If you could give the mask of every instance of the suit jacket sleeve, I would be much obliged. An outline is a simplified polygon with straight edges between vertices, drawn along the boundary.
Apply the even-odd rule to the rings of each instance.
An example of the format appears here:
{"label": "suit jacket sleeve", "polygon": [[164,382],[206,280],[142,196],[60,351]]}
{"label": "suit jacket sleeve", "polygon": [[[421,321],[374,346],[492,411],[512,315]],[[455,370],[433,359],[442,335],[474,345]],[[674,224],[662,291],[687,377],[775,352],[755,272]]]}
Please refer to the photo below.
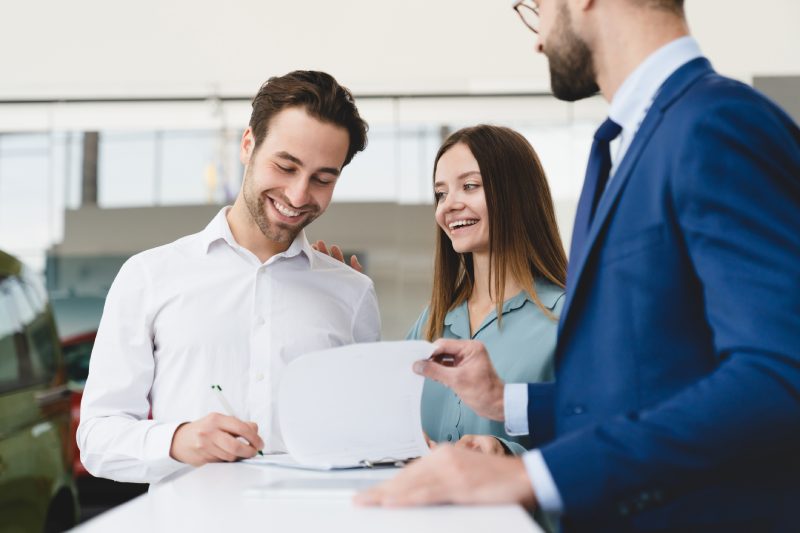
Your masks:
{"label": "suit jacket sleeve", "polygon": [[552,382],[544,382],[542,383],[534,383],[528,384],[528,403],[527,408],[528,412],[529,434],[533,448],[539,447],[553,440],[555,433],[555,384]]}
{"label": "suit jacket sleeve", "polygon": [[[690,486],[715,469],[740,468],[772,453],[788,454],[800,444],[800,215],[800,133],[790,120],[763,100],[751,99],[723,100],[702,111],[702,117],[688,128],[690,135],[670,139],[673,167],[667,170],[671,195],[664,200],[670,202],[686,248],[675,253],[687,253],[701,286],[705,313],[713,334],[716,365],[705,377],[658,404],[637,412],[630,412],[569,434],[541,449],[564,501],[567,514],[584,516],[615,502],[624,495],[656,486],[676,490]],[[532,411],[532,435],[536,435],[541,414]],[[666,144],[666,134],[655,140]]]}

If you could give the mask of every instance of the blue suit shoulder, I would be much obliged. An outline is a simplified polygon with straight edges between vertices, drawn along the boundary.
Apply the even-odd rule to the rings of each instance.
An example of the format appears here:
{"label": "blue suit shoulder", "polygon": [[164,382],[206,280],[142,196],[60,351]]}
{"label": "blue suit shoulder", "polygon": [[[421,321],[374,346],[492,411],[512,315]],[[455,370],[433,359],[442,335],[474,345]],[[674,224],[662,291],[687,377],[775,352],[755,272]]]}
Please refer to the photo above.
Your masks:
{"label": "blue suit shoulder", "polygon": [[707,74],[698,78],[695,83],[688,87],[685,93],[674,99],[665,110],[664,120],[672,127],[684,127],[688,133],[699,125],[724,125],[730,127],[748,127],[739,131],[739,136],[752,138],[757,131],[770,130],[775,134],[782,134],[796,143],[800,140],[800,132],[797,125],[786,112],[766,96],[749,85],[711,71]]}
{"label": "blue suit shoulder", "polygon": [[800,167],[800,129],[786,112],[764,95],[746,84],[720,75],[712,71],[696,80],[681,97],[673,100],[664,110],[661,134],[670,137],[669,149],[663,151],[671,180],[673,192],[678,203],[688,198],[696,201],[707,197],[697,191],[704,189],[717,195],[722,188],[732,197],[751,198],[759,184],[769,184],[775,192],[794,197],[800,196],[800,181],[798,174]]}

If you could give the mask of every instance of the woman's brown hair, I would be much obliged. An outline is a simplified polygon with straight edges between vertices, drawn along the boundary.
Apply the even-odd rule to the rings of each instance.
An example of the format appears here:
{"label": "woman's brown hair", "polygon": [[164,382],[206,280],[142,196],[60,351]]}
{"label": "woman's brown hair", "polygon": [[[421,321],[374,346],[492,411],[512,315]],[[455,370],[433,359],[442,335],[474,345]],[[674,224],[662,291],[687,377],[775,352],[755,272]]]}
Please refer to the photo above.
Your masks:
{"label": "woman's brown hair", "polygon": [[[482,179],[489,221],[490,278],[489,285],[491,294],[496,298],[498,322],[501,318],[507,272],[526,290],[539,308],[549,317],[556,319],[539,299],[535,287],[535,278],[544,278],[561,287],[565,288],[567,260],[559,234],[550,190],[538,157],[529,142],[520,134],[508,128],[488,125],[480,125],[459,130],[449,136],[438,151],[434,164],[434,175],[439,158],[456,144],[465,144],[477,161]],[[466,300],[471,294],[475,280],[471,253],[460,254],[455,251],[445,232],[439,226],[437,236],[434,281],[425,338],[431,341],[442,336],[445,315]]]}

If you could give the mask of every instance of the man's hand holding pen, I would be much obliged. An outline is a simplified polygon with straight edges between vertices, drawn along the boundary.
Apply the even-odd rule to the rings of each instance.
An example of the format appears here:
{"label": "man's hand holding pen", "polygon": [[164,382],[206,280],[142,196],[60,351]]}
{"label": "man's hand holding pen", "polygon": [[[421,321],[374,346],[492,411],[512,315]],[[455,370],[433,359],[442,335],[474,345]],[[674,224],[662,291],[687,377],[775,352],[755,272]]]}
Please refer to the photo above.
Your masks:
{"label": "man's hand holding pen", "polygon": [[199,466],[211,462],[230,462],[245,458],[253,458],[264,445],[262,440],[258,435],[258,428],[255,422],[245,422],[234,417],[217,413],[210,413],[201,419],[180,425],[174,434],[170,451],[170,456],[179,461],[195,466]]}

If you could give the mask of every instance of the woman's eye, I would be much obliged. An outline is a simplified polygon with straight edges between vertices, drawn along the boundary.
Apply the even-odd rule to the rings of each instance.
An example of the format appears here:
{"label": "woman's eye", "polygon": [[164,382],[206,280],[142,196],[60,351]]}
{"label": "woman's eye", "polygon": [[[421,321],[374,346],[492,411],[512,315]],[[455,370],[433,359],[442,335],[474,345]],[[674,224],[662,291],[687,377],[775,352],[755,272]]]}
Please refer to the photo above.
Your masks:
{"label": "woman's eye", "polygon": [[436,192],[435,191],[434,196],[436,203],[437,203],[441,201],[445,193],[443,192]]}
{"label": "woman's eye", "polygon": [[480,186],[476,183],[465,183],[464,186],[464,190],[472,190]]}

